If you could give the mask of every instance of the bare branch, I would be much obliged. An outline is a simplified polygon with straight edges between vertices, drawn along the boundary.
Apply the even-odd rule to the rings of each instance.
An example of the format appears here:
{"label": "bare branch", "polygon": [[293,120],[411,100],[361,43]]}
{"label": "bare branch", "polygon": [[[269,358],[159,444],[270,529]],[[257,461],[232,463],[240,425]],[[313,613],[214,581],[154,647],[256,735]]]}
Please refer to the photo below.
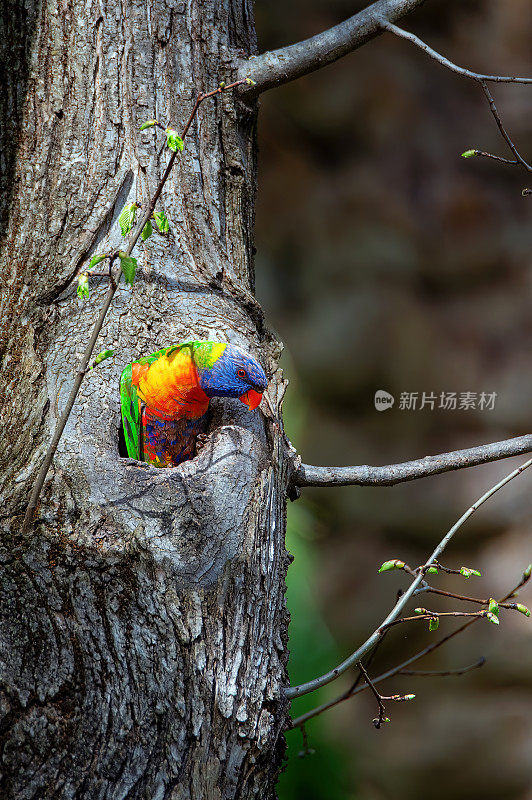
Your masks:
{"label": "bare branch", "polygon": [[[483,157],[495,160],[502,163],[512,165],[518,165],[519,161],[516,159],[512,160],[487,152],[476,149],[473,149],[467,152],[471,155]],[[461,155],[464,156],[464,154]]]}
{"label": "bare branch", "polygon": [[379,716],[373,720],[374,726],[378,729],[382,728],[382,724],[390,721],[385,715],[385,707],[382,700],[395,699],[399,699],[400,696],[392,697],[386,697],[380,694],[371,680],[367,671],[361,661],[357,665],[360,671],[360,675],[362,675],[366,682],[366,687],[368,687],[374,696],[377,702],[379,710]]}
{"label": "bare branch", "polygon": [[239,77],[243,78],[249,75],[255,83],[254,87],[242,87],[240,92],[257,94],[291,81],[317,70],[330,64],[358,48],[382,32],[381,19],[396,20],[406,15],[423,4],[424,0],[379,0],[341,23],[306,40],[241,61]]}
{"label": "bare branch", "polygon": [[482,667],[486,662],[486,658],[483,656],[473,663],[465,667],[443,671],[433,670],[416,670],[400,669],[397,674],[419,677],[440,677],[457,676],[462,675]]}
{"label": "bare branch", "polygon": [[382,15],[379,20],[381,27],[399,37],[408,40],[424,51],[427,55],[451,70],[465,77],[480,81],[507,83],[532,84],[532,78],[511,76],[487,75],[475,72],[457,65],[430,47],[422,40],[414,34],[398,27],[391,23],[389,16]]}
{"label": "bare branch", "polygon": [[[520,163],[527,171],[532,172],[532,166],[521,156],[505,128],[498,113],[493,97],[484,80],[479,80],[490,107],[491,112],[502,136],[515,156],[516,162]],[[497,160],[502,160],[498,158]]]}
{"label": "bare branch", "polygon": [[389,486],[454,470],[466,468],[530,452],[532,451],[532,433],[523,436],[476,447],[430,456],[426,456],[421,459],[397,464],[382,466],[317,466],[302,464],[296,469],[292,479],[293,485],[298,487],[313,486],[345,486],[349,485],[368,486]]}
{"label": "bare branch", "polygon": [[475,150],[469,153],[510,164],[521,164],[527,171],[532,172],[532,168],[518,151],[504,127],[496,108],[493,98],[485,82],[532,84],[532,78],[528,78],[512,76],[488,75],[479,73],[460,67],[430,47],[422,40],[414,34],[404,30],[391,23],[384,15],[380,21],[383,29],[411,42],[421,49],[430,57],[459,75],[469,78],[480,84],[488,101],[491,111],[501,134],[515,157],[514,161],[503,158],[483,151]]}
{"label": "bare branch", "polygon": [[425,568],[437,560],[456,532],[477,509],[501,488],[532,465],[532,459],[529,460],[513,471],[491,488],[476,501],[460,518],[451,528],[437,546],[424,566],[406,591],[399,599],[392,610],[381,624],[364,643],[339,665],[331,671],[304,684],[294,687],[290,687],[285,690],[286,697],[290,699],[304,695],[334,680],[363,658],[379,640],[383,632],[393,621],[397,619],[404,608],[424,580]]}

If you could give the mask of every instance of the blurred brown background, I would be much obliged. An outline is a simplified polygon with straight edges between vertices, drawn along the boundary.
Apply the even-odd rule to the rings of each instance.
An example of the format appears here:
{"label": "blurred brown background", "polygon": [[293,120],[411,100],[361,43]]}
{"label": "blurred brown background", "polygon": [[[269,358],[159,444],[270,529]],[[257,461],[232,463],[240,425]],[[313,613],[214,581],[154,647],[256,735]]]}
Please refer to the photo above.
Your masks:
{"label": "blurred brown background", "polygon": [[[259,123],[260,173],[257,224],[257,294],[286,349],[284,367],[292,379],[287,404],[287,429],[307,463],[384,464],[501,439],[530,431],[532,275],[530,269],[532,198],[520,195],[532,180],[524,171],[480,159],[462,160],[458,154],[473,147],[509,156],[479,87],[436,64],[410,44],[387,34],[331,67],[263,96]],[[487,665],[463,677],[392,679],[383,690],[416,692],[415,702],[386,707],[393,722],[379,732],[370,724],[377,710],[370,695],[350,700],[307,725],[315,755],[299,760],[300,732],[288,733],[289,761],[279,789],[281,798],[372,800],[393,798],[530,800],[532,796],[532,623],[517,613],[502,614],[499,628],[483,621],[416,668],[443,669],[463,666],[485,654]],[[376,575],[381,561],[398,556],[415,565],[422,563],[442,535],[478,496],[523,459],[515,459],[387,489],[354,488],[309,490],[290,510],[289,545],[297,559],[288,573],[293,682],[303,682],[339,662],[376,627],[392,605],[396,589],[408,583],[399,573]],[[528,0],[432,0],[402,23],[457,63],[488,73],[531,75],[532,2]],[[513,482],[471,519],[442,560],[444,564],[480,568],[483,578],[436,577],[437,587],[482,596],[503,594],[532,559],[530,471]],[[260,49],[272,49],[311,35],[344,19],[366,4],[342,0],[256,0]],[[524,155],[532,159],[532,87],[492,85],[502,118]],[[402,392],[497,392],[494,410],[398,410]],[[395,630],[373,667],[376,673],[423,647],[452,624],[430,635],[422,623]],[[342,690],[351,677],[293,705],[295,714]],[[372,396],[378,388],[392,393],[397,400],[392,410],[376,412]],[[423,596],[423,605],[439,610],[459,608],[459,603],[448,604]],[[532,606],[532,589],[524,589],[520,600]]]}

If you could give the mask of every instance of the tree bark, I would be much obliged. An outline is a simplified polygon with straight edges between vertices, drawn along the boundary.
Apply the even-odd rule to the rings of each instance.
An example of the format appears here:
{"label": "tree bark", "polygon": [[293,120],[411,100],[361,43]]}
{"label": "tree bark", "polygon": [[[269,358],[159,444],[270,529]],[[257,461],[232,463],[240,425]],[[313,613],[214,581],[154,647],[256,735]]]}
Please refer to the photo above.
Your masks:
{"label": "tree bark", "polygon": [[280,691],[286,682],[285,499],[292,464],[280,424],[233,401],[215,403],[210,433],[196,458],[172,470],[159,470],[119,456],[119,376],[123,366],[136,357],[191,337],[236,342],[257,355],[271,373],[270,404],[280,412],[284,385],[276,364],[280,349],[267,330],[253,294],[252,233],[256,169],[255,106],[230,93],[203,105],[159,204],[171,223],[169,238],[156,235],[135,250],[140,262],[135,287],[119,289],[96,349],[115,348],[116,356],[86,377],[48,476],[31,536],[21,537],[20,528],[31,485],[70,389],[74,371],[104,297],[106,278],[95,279],[89,302],[79,302],[71,279],[91,255],[121,245],[116,219],[126,202],[148,203],[169,156],[151,130],[139,135],[139,125],[152,116],[180,130],[198,93],[235,78],[240,60],[256,51],[251,1],[159,0],[153,5],[131,0],[43,0],[42,5],[5,0],[1,41],[9,73],[0,90],[6,227],[1,253],[3,307],[1,316],[3,445],[1,451],[0,795],[8,799],[146,800],[272,797],[284,747],[281,733],[287,710]]}

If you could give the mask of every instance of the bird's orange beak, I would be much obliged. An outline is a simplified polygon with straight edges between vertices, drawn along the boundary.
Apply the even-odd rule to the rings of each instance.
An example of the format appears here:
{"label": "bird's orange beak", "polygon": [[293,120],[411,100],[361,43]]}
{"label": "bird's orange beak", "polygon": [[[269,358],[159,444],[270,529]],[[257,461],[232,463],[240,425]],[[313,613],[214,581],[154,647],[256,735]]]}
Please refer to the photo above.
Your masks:
{"label": "bird's orange beak", "polygon": [[250,389],[239,398],[241,402],[248,406],[249,411],[256,409],[259,405],[262,399],[262,394],[252,389]]}

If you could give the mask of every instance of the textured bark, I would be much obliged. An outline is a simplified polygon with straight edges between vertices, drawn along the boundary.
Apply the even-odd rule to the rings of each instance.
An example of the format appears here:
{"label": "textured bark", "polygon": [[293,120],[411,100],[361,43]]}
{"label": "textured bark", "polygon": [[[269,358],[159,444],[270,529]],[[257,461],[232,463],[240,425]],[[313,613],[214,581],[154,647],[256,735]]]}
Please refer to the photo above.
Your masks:
{"label": "textured bark", "polygon": [[4,798],[146,799],[271,797],[282,755],[286,645],[284,518],[290,459],[280,426],[232,401],[216,404],[207,440],[196,458],[173,470],[158,470],[118,456],[118,378],[124,363],[186,338],[212,338],[241,344],[259,357],[271,373],[270,402],[280,408],[284,386],[275,365],[280,348],[268,333],[253,295],[252,232],[255,177],[255,107],[229,93],[201,109],[159,206],[171,222],[170,238],[154,236],[137,250],[140,265],[135,286],[118,292],[95,352],[112,346],[118,355],[86,378],[48,476],[31,537],[20,536],[20,524],[32,482],[69,391],[74,370],[106,291],[105,279],[97,280],[88,303],[79,303],[70,280],[90,255],[119,245],[116,219],[126,201],[146,203],[168,159],[151,131],[137,132],[142,120],[155,116],[179,129],[188,116],[195,94],[235,77],[237,63],[255,50],[251,2],[204,0],[123,0],[43,0],[42,5],[5,1],[0,46],[5,47],[9,73],[0,90],[2,126],[7,144],[2,164],[4,196],[11,204],[2,250],[2,428],[1,469],[0,794]]}

